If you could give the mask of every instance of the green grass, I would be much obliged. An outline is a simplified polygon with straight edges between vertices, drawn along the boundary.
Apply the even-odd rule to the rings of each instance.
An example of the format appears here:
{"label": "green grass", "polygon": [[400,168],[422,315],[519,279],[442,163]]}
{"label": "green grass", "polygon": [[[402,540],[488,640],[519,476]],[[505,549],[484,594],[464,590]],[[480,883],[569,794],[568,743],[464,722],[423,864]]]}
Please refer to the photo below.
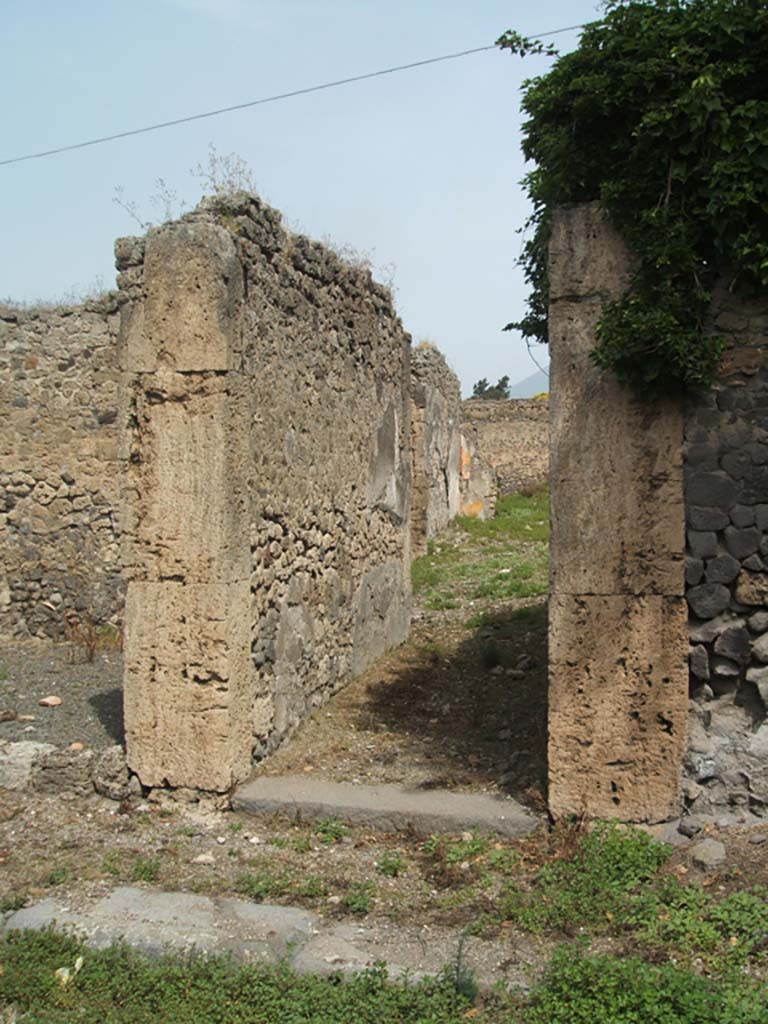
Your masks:
{"label": "green grass", "polygon": [[[378,967],[354,978],[297,976],[287,968],[258,965],[239,966],[230,959],[164,957],[154,961],[121,945],[98,951],[86,948],[75,940],[50,932],[15,933],[0,941],[0,1007],[15,1007],[25,1024],[105,1024],[252,1024],[418,1024],[457,1024],[465,1019],[471,1003],[447,980],[398,985],[388,983],[383,968]],[[79,955],[84,965],[70,983],[62,988],[54,973],[64,965],[71,969]]]}
{"label": "green grass", "polygon": [[291,898],[315,899],[327,895],[327,884],[316,875],[303,875],[297,876],[286,870],[275,871],[269,865],[257,865],[254,870],[240,874],[235,882],[235,891],[256,902],[263,902],[270,899],[290,897]]}
{"label": "green grass", "polygon": [[659,873],[671,851],[641,830],[604,822],[580,839],[572,855],[543,865],[527,889],[512,878],[502,889],[499,900],[500,916],[529,931],[624,935],[635,948],[653,959],[670,957],[682,966],[703,966],[712,975],[738,977],[746,968],[768,968],[768,890],[754,889],[719,895],[696,884],[683,884],[673,875]]}
{"label": "green grass", "polygon": [[[9,933],[0,942],[0,1019],[36,1024],[253,1024],[454,1024],[471,1020],[476,1024],[764,1024],[768,1018],[767,988],[746,975],[730,978],[709,978],[668,964],[654,965],[636,957],[587,955],[581,945],[563,947],[555,952],[543,978],[527,999],[520,993],[491,993],[479,998],[473,973],[465,966],[461,943],[454,959],[437,979],[392,984],[382,964],[354,977],[297,975],[286,966],[240,965],[230,958],[168,955],[152,959],[121,944],[95,951],[74,938],[51,931]],[[71,980],[63,985],[55,972],[67,967]]]}
{"label": "green grass", "polygon": [[133,881],[143,881],[149,883],[156,882],[160,874],[161,863],[159,857],[145,856],[140,856],[136,858],[131,871],[131,877]]}
{"label": "green grass", "polygon": [[330,845],[340,842],[343,838],[349,834],[349,828],[335,818],[329,818],[318,821],[314,831],[320,842],[325,844]]}
{"label": "green grass", "polygon": [[451,531],[442,537],[430,541],[425,555],[415,560],[412,566],[413,588],[425,607],[432,610],[443,610],[460,607],[463,599],[494,602],[535,597],[546,593],[548,586],[548,492],[542,489],[531,496],[516,494],[500,499],[495,519],[485,521],[464,517],[457,518]]}
{"label": "green grass", "polygon": [[643,831],[611,823],[598,823],[592,832],[581,837],[572,856],[545,864],[538,873],[531,889],[527,891],[514,884],[509,887],[502,901],[504,917],[531,931],[562,930],[614,922],[624,913],[628,897],[641,883],[646,882],[656,874],[668,858],[669,848],[655,841]]}
{"label": "green grass", "polygon": [[375,885],[370,881],[358,883],[352,883],[349,887],[342,901],[343,907],[349,912],[358,916],[365,916],[370,912],[372,900],[375,896]]}
{"label": "green grass", "polygon": [[489,520],[481,520],[469,517],[458,517],[457,522],[461,529],[474,538],[503,539],[507,541],[538,541],[549,542],[549,488],[543,487],[532,495],[517,493],[505,496],[498,500],[494,518]]}
{"label": "green grass", "polygon": [[377,869],[379,873],[387,877],[394,878],[402,874],[406,868],[406,860],[399,854],[392,851],[385,851],[379,860],[377,865]]}
{"label": "green grass", "polygon": [[568,947],[555,954],[542,984],[534,993],[524,1018],[525,1024],[764,1024],[768,1018],[768,993],[747,979],[726,982],[708,979],[668,965],[654,966],[634,957],[586,956]]}

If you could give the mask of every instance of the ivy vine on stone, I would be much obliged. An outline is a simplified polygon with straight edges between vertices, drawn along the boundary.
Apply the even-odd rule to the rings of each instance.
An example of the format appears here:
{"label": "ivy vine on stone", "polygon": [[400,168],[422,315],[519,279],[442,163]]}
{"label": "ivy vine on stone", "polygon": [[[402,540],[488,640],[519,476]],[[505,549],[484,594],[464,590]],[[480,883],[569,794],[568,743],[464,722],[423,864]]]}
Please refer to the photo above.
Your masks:
{"label": "ivy vine on stone", "polygon": [[[706,388],[714,382],[725,341],[706,327],[714,283],[725,276],[731,289],[754,294],[768,293],[768,4],[755,0],[631,0],[605,3],[604,18],[584,27],[577,50],[559,57],[549,72],[525,83],[522,106],[525,114],[523,152],[535,165],[523,182],[534,208],[526,227],[532,229],[521,258],[531,290],[528,310],[522,321],[507,325],[527,337],[546,342],[548,290],[546,256],[553,211],[557,206],[599,200],[636,257],[636,270],[628,293],[605,308],[592,358],[648,398]],[[538,45],[510,31],[497,40],[500,47],[524,55]]]}

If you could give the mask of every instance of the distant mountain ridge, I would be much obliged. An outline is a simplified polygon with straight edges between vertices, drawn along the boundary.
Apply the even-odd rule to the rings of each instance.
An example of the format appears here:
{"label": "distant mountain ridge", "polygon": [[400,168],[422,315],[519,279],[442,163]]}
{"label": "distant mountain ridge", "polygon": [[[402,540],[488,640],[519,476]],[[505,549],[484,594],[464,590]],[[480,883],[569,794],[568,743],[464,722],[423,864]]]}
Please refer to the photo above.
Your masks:
{"label": "distant mountain ridge", "polygon": [[547,373],[541,371],[537,371],[528,377],[511,386],[510,393],[510,398],[529,398],[541,393],[549,391],[549,377]]}

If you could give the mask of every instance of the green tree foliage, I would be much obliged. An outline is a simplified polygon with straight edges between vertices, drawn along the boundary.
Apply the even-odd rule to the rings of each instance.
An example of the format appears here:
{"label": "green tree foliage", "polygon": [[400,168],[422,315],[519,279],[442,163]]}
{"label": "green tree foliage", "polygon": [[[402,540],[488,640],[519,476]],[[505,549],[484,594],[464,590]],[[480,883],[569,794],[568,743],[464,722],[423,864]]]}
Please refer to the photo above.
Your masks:
{"label": "green tree foliage", "polygon": [[[528,314],[508,327],[546,342],[548,290],[546,252],[554,208],[599,199],[638,260],[630,291],[605,309],[593,358],[647,397],[706,387],[715,379],[724,341],[706,328],[714,281],[725,275],[732,289],[755,293],[768,292],[768,4],[760,0],[613,0],[605,4],[604,18],[585,27],[577,50],[558,59],[549,73],[525,83],[523,154],[536,165],[523,181],[534,206],[528,226],[532,231],[521,260],[531,287]],[[499,46],[523,55],[536,45],[512,32],[498,39]]]}
{"label": "green tree foliage", "polygon": [[496,385],[490,385],[487,379],[483,378],[474,384],[472,398],[490,399],[497,400],[510,398],[510,383],[508,375],[504,375],[497,381]]}

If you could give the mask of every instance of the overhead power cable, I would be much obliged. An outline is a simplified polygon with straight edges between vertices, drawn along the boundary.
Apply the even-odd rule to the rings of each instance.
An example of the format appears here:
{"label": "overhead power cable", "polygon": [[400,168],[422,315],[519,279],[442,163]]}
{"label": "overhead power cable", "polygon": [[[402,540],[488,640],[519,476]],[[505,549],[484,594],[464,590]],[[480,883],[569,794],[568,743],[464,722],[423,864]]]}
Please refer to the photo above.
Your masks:
{"label": "overhead power cable", "polygon": [[[0,160],[0,167],[93,146],[182,124],[218,116],[223,114],[259,106],[367,80],[495,49],[496,44],[492,44],[384,69],[298,89],[216,109],[91,139],[76,143]],[[584,25],[577,25],[537,34],[535,38],[542,38],[580,29]]]}

